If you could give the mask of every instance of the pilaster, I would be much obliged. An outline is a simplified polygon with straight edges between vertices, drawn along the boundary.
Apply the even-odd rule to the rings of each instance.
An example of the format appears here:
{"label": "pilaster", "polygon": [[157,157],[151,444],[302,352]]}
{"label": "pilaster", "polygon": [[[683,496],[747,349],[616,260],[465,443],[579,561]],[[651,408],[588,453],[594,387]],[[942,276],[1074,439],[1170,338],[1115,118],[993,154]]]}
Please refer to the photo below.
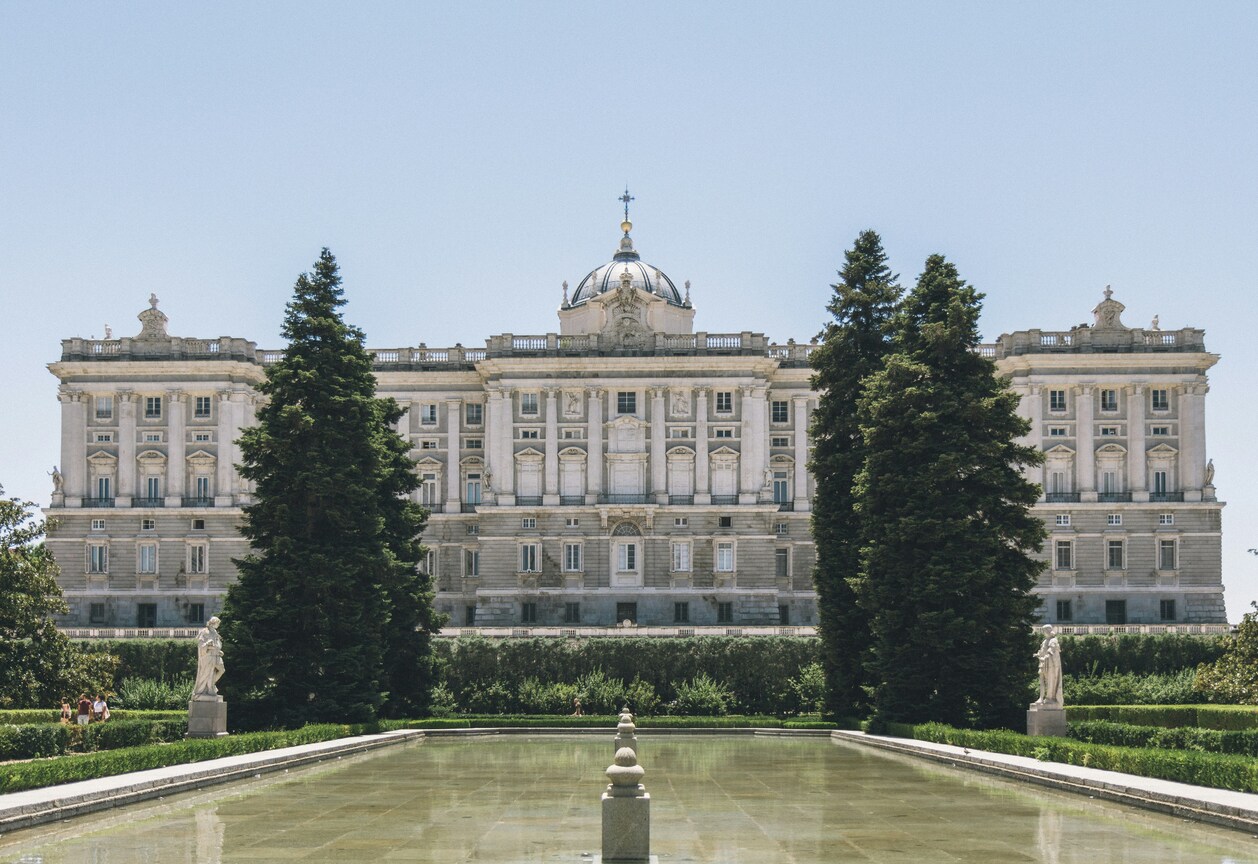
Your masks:
{"label": "pilaster", "polygon": [[793,444],[794,460],[794,510],[798,512],[810,510],[810,498],[808,494],[808,464],[809,458],[807,441],[809,418],[807,396],[794,396],[793,400],[794,438]]}
{"label": "pilaster", "polygon": [[1149,497],[1147,474],[1145,431],[1145,390],[1143,385],[1137,384],[1131,386],[1127,400],[1128,475],[1133,502],[1147,502]]}
{"label": "pilaster", "polygon": [[657,504],[668,504],[666,449],[666,413],[665,404],[666,390],[661,387],[651,387],[650,430],[651,489]]}
{"label": "pilaster", "polygon": [[[1030,429],[1024,439],[1025,445],[1042,452],[1043,447],[1043,387],[1038,384],[1028,384],[1022,396],[1021,413],[1030,423]],[[1044,468],[1040,465],[1026,465],[1023,470],[1024,475],[1028,482],[1042,485]]]}
{"label": "pilaster", "polygon": [[588,404],[587,415],[587,504],[596,504],[602,489],[603,465],[603,441],[602,398],[605,391],[600,388],[588,388],[587,393]]}
{"label": "pilaster", "polygon": [[63,388],[58,391],[58,398],[61,404],[61,470],[63,477],[63,487],[66,506],[79,506],[85,494],[86,482],[86,403],[83,394]]}
{"label": "pilaster", "polygon": [[740,503],[757,503],[765,484],[766,448],[765,431],[767,427],[767,412],[766,388],[762,386],[744,385],[741,389],[740,474]]}
{"label": "pilaster", "polygon": [[1180,398],[1180,467],[1185,501],[1201,501],[1203,496],[1204,475],[1206,459],[1206,442],[1204,400],[1209,387],[1204,383],[1194,383],[1186,386]]}
{"label": "pilaster", "polygon": [[545,421],[543,506],[559,506],[558,423],[558,392],[556,388],[550,387],[545,389]]}
{"label": "pilaster", "polygon": [[168,392],[167,396],[169,416],[168,421],[168,455],[166,483],[167,506],[174,507],[181,506],[181,498],[185,493],[186,461],[186,424],[187,396],[180,390],[176,389]]}
{"label": "pilaster", "polygon": [[707,505],[711,503],[709,434],[708,429],[708,405],[709,387],[698,387],[696,391],[696,449],[694,502],[698,505]]}
{"label": "pilaster", "polygon": [[1092,385],[1083,385],[1079,389],[1076,399],[1076,416],[1078,451],[1076,457],[1077,487],[1080,493],[1080,500],[1086,502],[1094,502],[1098,499],[1095,487],[1094,398],[1094,389]]}
{"label": "pilaster", "polygon": [[218,411],[216,473],[214,494],[216,506],[231,506],[233,502],[232,495],[234,483],[235,445],[236,431],[232,390],[220,390],[218,394]]}
{"label": "pilaster", "polygon": [[446,501],[446,513],[459,513],[461,474],[460,460],[461,444],[462,400],[456,398],[446,399],[447,417],[447,428]]}
{"label": "pilaster", "polygon": [[119,391],[117,402],[119,415],[118,473],[118,486],[115,495],[117,507],[130,507],[131,498],[136,494],[136,406],[137,398],[132,391]]}

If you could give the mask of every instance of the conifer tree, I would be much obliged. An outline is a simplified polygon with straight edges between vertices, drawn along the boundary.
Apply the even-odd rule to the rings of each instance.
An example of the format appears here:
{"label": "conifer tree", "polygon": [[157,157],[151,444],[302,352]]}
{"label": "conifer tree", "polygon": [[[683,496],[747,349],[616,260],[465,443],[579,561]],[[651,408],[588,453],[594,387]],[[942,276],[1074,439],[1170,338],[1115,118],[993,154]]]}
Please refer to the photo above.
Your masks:
{"label": "conifer tree", "polygon": [[244,726],[295,725],[310,721],[364,722],[390,710],[421,711],[426,705],[430,676],[428,637],[436,626],[429,575],[417,571],[426,512],[405,497],[419,484],[404,442],[389,428],[403,413],[394,400],[375,398],[375,384],[361,331],[345,323],[338,309],[345,303],[336,261],[326,248],[311,273],[299,276],[281,331],[289,343],[282,359],[268,368],[257,425],[242,433],[240,474],[256,484],[256,503],[245,508],[242,533],[252,544],[252,553],[237,562],[240,578],[229,589],[222,618],[228,672],[222,681],[237,722]]}
{"label": "conifer tree", "polygon": [[1030,511],[1039,491],[1019,470],[1043,460],[1038,450],[1017,442],[1030,428],[1016,413],[1017,398],[996,375],[993,363],[976,352],[981,295],[960,279],[954,266],[938,255],[929,258],[915,288],[905,298],[897,323],[895,349],[881,371],[869,378],[858,408],[865,449],[865,465],[857,479],[857,507],[866,536],[856,594],[869,619],[872,642],[867,670],[875,683],[875,717],[884,720],[1015,727],[1022,721],[1027,680],[1034,670],[1032,625],[1037,602],[1030,593],[1042,564],[1029,556],[1041,547],[1046,529]]}
{"label": "conifer tree", "polygon": [[864,444],[855,414],[864,379],[881,368],[890,347],[893,315],[902,290],[891,272],[878,234],[868,229],[857,237],[852,249],[848,250],[828,310],[834,318],[824,327],[822,345],[811,354],[812,386],[820,395],[811,427],[815,446],[810,468],[817,483],[813,503],[813,533],[818,553],[814,581],[818,596],[819,622],[827,687],[827,712],[836,715],[850,715],[865,706],[863,663],[868,644],[868,629],[849,582],[858,573],[861,534],[853,507],[852,484],[864,461]]}

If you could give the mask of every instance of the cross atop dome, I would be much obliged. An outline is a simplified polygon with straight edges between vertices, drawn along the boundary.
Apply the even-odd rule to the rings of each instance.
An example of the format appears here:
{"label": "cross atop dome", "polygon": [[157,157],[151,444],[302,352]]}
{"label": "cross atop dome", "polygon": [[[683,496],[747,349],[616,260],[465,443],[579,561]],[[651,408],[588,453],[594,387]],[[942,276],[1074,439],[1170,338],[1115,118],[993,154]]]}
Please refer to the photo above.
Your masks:
{"label": "cross atop dome", "polygon": [[636,199],[630,195],[627,185],[624,192],[617,200],[623,202],[624,206],[624,220],[621,224],[622,231],[627,235],[630,231],[632,227],[632,223],[629,219],[629,203]]}

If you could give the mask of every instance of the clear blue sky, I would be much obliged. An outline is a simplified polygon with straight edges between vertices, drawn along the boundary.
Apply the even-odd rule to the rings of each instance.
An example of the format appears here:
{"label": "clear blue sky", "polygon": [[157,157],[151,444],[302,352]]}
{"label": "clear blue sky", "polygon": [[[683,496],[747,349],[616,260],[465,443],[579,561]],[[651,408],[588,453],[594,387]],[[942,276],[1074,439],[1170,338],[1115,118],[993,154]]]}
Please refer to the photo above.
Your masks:
{"label": "clear blue sky", "polygon": [[621,188],[631,185],[637,247],[676,281],[691,280],[699,330],[761,330],[777,340],[815,335],[843,251],[861,228],[875,227],[907,282],[931,252],[944,252],[986,296],[984,336],[1027,327],[1064,328],[1087,320],[1107,282],[1127,306],[1127,324],[1204,327],[1209,349],[1221,355],[1208,400],[1209,445],[1224,510],[1224,574],[1230,619],[1238,621],[1258,587],[1258,473],[1252,451],[1258,310],[1252,261],[1258,231],[1258,4],[1244,3],[708,3],[6,3],[0,4],[0,370],[0,480],[8,494],[48,503],[48,468],[60,458],[55,380],[45,369],[65,336],[133,335],[150,291],[157,294],[177,336],[241,336],[273,348],[292,281],[328,245],[343,264],[350,320],[365,329],[370,346],[481,344],[488,334],[555,331],[561,281],[576,282],[615,249]]}

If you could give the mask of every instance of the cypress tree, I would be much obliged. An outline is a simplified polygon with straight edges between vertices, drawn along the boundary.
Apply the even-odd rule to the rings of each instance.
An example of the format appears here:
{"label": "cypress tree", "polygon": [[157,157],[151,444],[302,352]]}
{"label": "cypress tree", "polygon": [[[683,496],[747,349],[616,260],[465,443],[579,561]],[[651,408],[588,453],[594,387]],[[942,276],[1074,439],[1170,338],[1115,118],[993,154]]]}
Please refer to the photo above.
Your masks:
{"label": "cypress tree", "polygon": [[955,267],[939,255],[932,256],[898,316],[894,352],[867,383],[857,411],[866,449],[865,464],[857,479],[857,508],[867,535],[855,587],[859,604],[868,615],[872,640],[867,671],[875,682],[875,718],[892,721],[937,721],[957,725],[1016,727],[1022,720],[1027,683],[1034,670],[1032,626],[1037,602],[1030,593],[1043,564],[1029,557],[1042,546],[1046,529],[1030,511],[1039,491],[1019,470],[1043,460],[1038,450],[1018,443],[1030,425],[1016,414],[1017,398],[996,375],[993,362],[976,353],[981,295],[959,278]]}
{"label": "cypress tree", "polygon": [[855,413],[865,378],[880,369],[889,350],[895,308],[901,294],[897,275],[891,273],[878,233],[866,229],[845,254],[845,262],[827,309],[834,318],[824,326],[822,344],[811,356],[812,386],[820,395],[812,426],[814,450],[810,467],[816,483],[813,505],[813,532],[817,553],[814,581],[818,596],[819,628],[827,687],[827,711],[834,715],[850,715],[865,707],[863,662],[869,639],[864,614],[856,605],[850,581],[858,573],[861,532],[853,507],[852,484],[864,461],[864,445]]}
{"label": "cypress tree", "polygon": [[289,343],[282,359],[268,368],[257,425],[242,433],[240,474],[256,484],[256,503],[245,508],[242,533],[252,544],[252,553],[236,562],[240,578],[229,588],[222,617],[228,671],[222,680],[237,722],[244,726],[291,725],[320,721],[361,722],[376,718],[388,700],[405,711],[425,707],[428,682],[428,635],[435,626],[429,576],[418,571],[426,512],[405,497],[419,485],[404,442],[389,428],[403,413],[394,400],[375,398],[375,384],[361,331],[345,323],[338,309],[345,304],[336,260],[325,248],[311,273],[299,276],[281,330]]}

